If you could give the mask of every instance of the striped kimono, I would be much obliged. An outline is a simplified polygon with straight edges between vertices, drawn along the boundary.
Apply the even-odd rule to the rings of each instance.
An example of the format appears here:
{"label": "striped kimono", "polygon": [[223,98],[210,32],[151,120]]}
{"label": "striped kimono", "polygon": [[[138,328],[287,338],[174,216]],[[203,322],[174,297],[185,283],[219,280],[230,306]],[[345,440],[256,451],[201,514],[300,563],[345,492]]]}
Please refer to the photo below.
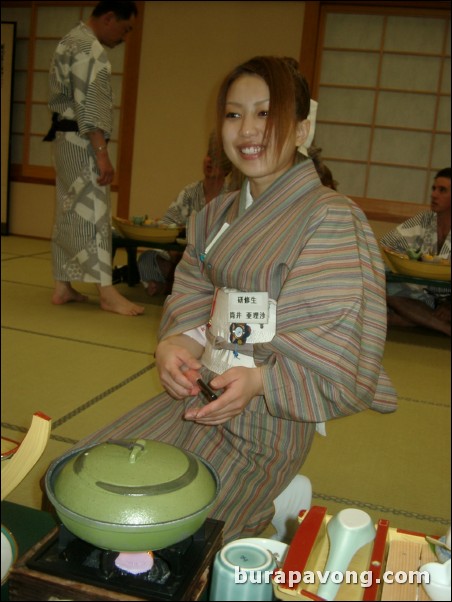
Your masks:
{"label": "striped kimono", "polygon": [[[225,540],[259,534],[271,520],[274,510],[272,502],[299,471],[311,446],[317,423],[372,408],[384,413],[395,410],[396,395],[381,365],[386,332],[385,275],[377,244],[364,215],[350,200],[322,186],[311,161],[307,160],[282,176],[245,211],[243,193],[230,193],[216,198],[190,220],[185,254],[178,266],[172,294],[166,300],[159,338],[189,331],[208,322],[215,288],[227,287],[249,292],[266,290],[277,303],[276,334],[270,342],[254,344],[254,363],[262,368],[265,395],[252,399],[242,414],[219,426],[205,426],[182,420],[184,409],[191,404],[200,404],[199,397],[177,402],[164,393],[137,408],[90,439],[99,440],[109,437],[141,437],[158,439],[193,451],[212,464],[221,476],[221,491],[211,516],[225,521]],[[231,225],[206,254],[206,248],[226,221]],[[208,380],[215,375],[203,367],[203,377]]]}
{"label": "striped kimono", "polygon": [[97,283],[103,286],[111,285],[111,211],[109,189],[97,184],[98,172],[94,153],[86,133],[101,128],[106,139],[110,138],[112,130],[113,106],[111,83],[111,66],[105,50],[89,28],[81,22],[61,40],[54,54],[49,75],[50,94],[49,105],[51,111],[59,114],[60,118],[77,121],[79,132],[57,132],[54,144],[54,157],[56,173],[56,191],[57,201],[55,221],[52,237],[52,248],[54,279],[61,281],[80,281]]}

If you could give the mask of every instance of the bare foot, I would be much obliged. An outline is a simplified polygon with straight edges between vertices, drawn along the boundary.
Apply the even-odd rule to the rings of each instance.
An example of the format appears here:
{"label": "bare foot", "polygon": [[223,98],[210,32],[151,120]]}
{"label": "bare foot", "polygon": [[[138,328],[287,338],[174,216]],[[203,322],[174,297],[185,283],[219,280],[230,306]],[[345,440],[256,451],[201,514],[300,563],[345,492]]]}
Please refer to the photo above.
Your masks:
{"label": "bare foot", "polygon": [[166,294],[170,293],[172,287],[166,282],[150,281],[147,286],[146,289],[147,294],[152,297],[152,296]]}
{"label": "bare foot", "polygon": [[112,286],[102,287],[98,286],[100,297],[100,305],[103,310],[129,316],[137,316],[143,314],[144,310],[144,307],[131,302],[123,296]]}
{"label": "bare foot", "polygon": [[80,293],[73,288],[70,283],[61,282],[57,282],[51,299],[52,303],[56,305],[60,305],[71,302],[85,302],[88,300],[88,296]]}

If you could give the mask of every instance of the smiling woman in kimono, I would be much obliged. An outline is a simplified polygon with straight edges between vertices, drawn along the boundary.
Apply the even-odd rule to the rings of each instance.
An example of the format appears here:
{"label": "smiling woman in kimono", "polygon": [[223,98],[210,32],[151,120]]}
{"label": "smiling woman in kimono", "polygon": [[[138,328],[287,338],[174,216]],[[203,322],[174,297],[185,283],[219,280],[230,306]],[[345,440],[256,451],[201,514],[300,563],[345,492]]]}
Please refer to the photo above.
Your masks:
{"label": "smiling woman in kimono", "polygon": [[[156,355],[161,381],[172,399],[160,412],[155,405],[151,409],[157,432],[161,428],[172,442],[197,452],[220,471],[222,490],[214,515],[226,521],[226,539],[259,533],[273,514],[272,502],[299,471],[310,448],[317,423],[371,408],[384,412],[395,410],[396,395],[381,365],[386,333],[385,275],[376,240],[363,213],[350,199],[322,186],[311,159],[303,159],[297,149],[308,137],[310,96],[308,85],[290,61],[273,57],[257,57],[236,68],[224,81],[218,97],[218,119],[225,152],[233,164],[247,177],[241,191],[216,198],[190,222],[187,250],[177,270],[172,296],[166,300]],[[201,404],[196,379],[200,373],[219,396],[209,404]]]}
{"label": "smiling woman in kimono", "polygon": [[[162,440],[199,454],[216,468],[221,478],[221,491],[211,516],[225,521],[224,541],[261,533],[272,519],[275,500],[300,471],[311,445],[316,429],[322,422],[371,408],[383,412],[395,411],[396,395],[381,365],[386,333],[385,274],[376,241],[363,213],[351,200],[322,185],[312,161],[296,151],[309,134],[310,93],[304,79],[286,59],[259,56],[236,68],[224,81],[218,98],[218,117],[225,153],[246,178],[241,190],[215,198],[189,221],[187,250],[177,268],[172,294],[166,299],[156,353],[157,367],[165,392],[121,418],[113,428],[105,428],[97,437],[147,437]],[[201,376],[219,397],[207,404],[195,381]]]}

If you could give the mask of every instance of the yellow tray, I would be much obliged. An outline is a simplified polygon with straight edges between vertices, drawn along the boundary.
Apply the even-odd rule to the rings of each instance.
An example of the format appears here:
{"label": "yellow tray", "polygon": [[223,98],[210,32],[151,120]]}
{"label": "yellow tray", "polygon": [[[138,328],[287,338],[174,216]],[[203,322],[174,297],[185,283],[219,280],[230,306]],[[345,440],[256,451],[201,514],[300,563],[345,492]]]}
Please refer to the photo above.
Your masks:
{"label": "yellow tray", "polygon": [[[376,525],[376,535],[373,541],[358,550],[352,559],[347,570],[367,580],[358,579],[341,585],[334,599],[338,601],[354,601],[371,602],[383,600],[413,600],[426,601],[430,600],[422,585],[414,579],[412,584],[384,583],[383,576],[386,570],[392,570],[392,577],[399,571],[418,571],[421,565],[437,560],[433,547],[426,540],[424,534],[407,532],[391,527],[387,519],[379,519]],[[327,533],[327,524],[332,517],[327,513],[327,507],[314,506],[308,511],[300,511],[298,520],[300,525],[292,541],[282,564],[282,568],[274,573],[272,578],[274,595],[279,601],[290,602],[324,600],[316,594],[320,584],[318,571],[324,571],[329,555],[329,537]],[[302,576],[307,580],[295,582],[292,586],[289,579],[291,574]],[[315,579],[306,579],[308,575],[314,576]]]}
{"label": "yellow tray", "polygon": [[181,229],[177,227],[173,228],[152,225],[150,226],[133,224],[128,220],[117,217],[112,217],[113,224],[124,237],[134,240],[159,243],[174,243],[179,236]]}
{"label": "yellow tray", "polygon": [[451,281],[451,265],[439,263],[423,261],[411,260],[406,254],[392,250],[386,247],[381,247],[384,259],[392,271],[399,274],[421,278],[435,280],[440,280]]}

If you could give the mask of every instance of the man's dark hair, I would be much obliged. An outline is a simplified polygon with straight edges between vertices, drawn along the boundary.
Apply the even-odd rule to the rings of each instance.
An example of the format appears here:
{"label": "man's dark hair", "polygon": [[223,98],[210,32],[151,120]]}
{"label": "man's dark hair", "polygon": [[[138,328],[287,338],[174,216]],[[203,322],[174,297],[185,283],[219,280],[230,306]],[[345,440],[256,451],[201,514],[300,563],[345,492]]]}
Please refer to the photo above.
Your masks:
{"label": "man's dark hair", "polygon": [[97,4],[92,13],[92,17],[98,17],[109,12],[113,12],[118,19],[127,20],[133,15],[137,16],[138,12],[135,1],[124,0],[126,1],[117,0],[119,1],[111,0],[102,0]]}
{"label": "man's dark hair", "polygon": [[451,179],[451,168],[449,167],[442,169],[435,175],[435,179],[438,178],[442,177]]}

